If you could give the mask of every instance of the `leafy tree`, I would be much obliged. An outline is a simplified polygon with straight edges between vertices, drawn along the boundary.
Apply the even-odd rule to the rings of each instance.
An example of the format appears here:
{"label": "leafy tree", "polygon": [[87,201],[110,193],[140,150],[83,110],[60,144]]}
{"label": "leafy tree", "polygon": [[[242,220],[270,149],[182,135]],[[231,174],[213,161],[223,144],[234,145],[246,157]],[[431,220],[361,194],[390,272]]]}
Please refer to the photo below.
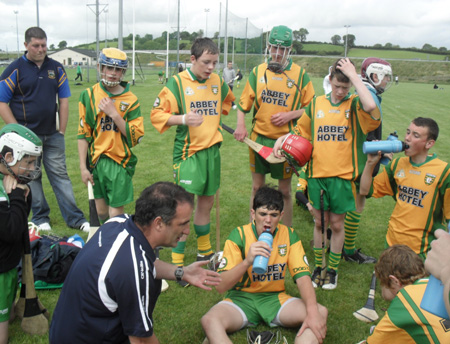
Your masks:
{"label": "leafy tree", "polygon": [[303,48],[303,46],[300,42],[296,40],[296,41],[293,42],[293,50],[296,54],[300,54]]}
{"label": "leafy tree", "polygon": [[386,43],[385,46],[385,48],[390,49],[393,47],[392,43]]}
{"label": "leafy tree", "polygon": [[383,47],[382,44],[378,43],[373,46],[375,48],[382,48]]}
{"label": "leafy tree", "polygon": [[305,42],[306,40],[307,35],[309,34],[308,30],[304,28],[300,28],[298,31],[296,30],[293,31],[293,37],[295,41]]}
{"label": "leafy tree", "polygon": [[191,38],[191,34],[190,33],[186,31],[182,31],[180,34],[180,39],[183,40],[189,40]]}
{"label": "leafy tree", "polygon": [[218,39],[219,35],[219,32],[215,32],[214,35],[213,39]]}
{"label": "leafy tree", "polygon": [[428,51],[433,50],[433,46],[430,44],[427,43],[423,45],[422,50]]}
{"label": "leafy tree", "polygon": [[67,47],[67,42],[65,40],[61,41],[58,45],[58,48],[63,49]]}
{"label": "leafy tree", "polygon": [[51,49],[49,50],[55,50],[55,48],[54,44],[51,44],[49,48]]}
{"label": "leafy tree", "polygon": [[445,47],[441,47],[437,50],[439,50],[439,52],[447,52],[447,48]]}
{"label": "leafy tree", "polygon": [[341,43],[341,36],[339,35],[335,35],[331,37],[331,43],[334,45],[340,45]]}
{"label": "leafy tree", "polygon": [[347,41],[347,47],[350,48],[355,46],[355,42],[356,38],[354,35],[350,34],[348,35],[344,35],[343,37],[344,45],[345,45]]}

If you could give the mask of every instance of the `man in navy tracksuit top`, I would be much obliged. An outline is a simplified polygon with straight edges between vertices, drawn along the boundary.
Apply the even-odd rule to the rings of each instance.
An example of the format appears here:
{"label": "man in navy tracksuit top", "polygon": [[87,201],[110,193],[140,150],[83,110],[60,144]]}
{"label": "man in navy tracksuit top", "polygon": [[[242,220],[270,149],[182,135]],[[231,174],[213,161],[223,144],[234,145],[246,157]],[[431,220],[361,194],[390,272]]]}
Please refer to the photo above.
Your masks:
{"label": "man in navy tracksuit top", "polygon": [[[64,136],[68,120],[69,110],[69,104],[68,99],[71,95],[66,74],[62,65],[47,56],[47,38],[45,32],[36,26],[27,30],[25,34],[25,54],[9,65],[0,76],[0,116],[7,123],[20,123],[35,132],[43,142],[43,164],[59,205],[63,217],[68,226],[89,231],[89,224],[76,204],[71,182],[67,173],[65,158],[65,145]],[[33,195],[32,210],[33,214],[32,221],[42,230],[50,230],[50,209],[44,195],[41,178],[29,184]],[[59,129],[57,125],[57,120],[58,102],[59,104]]]}
{"label": "man in navy tracksuit top", "polygon": [[184,267],[173,265],[156,259],[153,248],[160,246],[175,247],[181,236],[189,234],[190,221],[193,208],[193,197],[178,185],[168,182],[158,182],[145,189],[136,202],[135,216],[123,215],[112,218],[102,225],[77,256],[66,279],[52,318],[50,330],[50,344],[89,343],[125,343],[159,343],[154,331],[152,314],[161,289],[161,279],[182,280],[205,290],[211,290],[210,286],[217,286],[220,281],[219,273],[202,268],[209,261],[200,261]]}

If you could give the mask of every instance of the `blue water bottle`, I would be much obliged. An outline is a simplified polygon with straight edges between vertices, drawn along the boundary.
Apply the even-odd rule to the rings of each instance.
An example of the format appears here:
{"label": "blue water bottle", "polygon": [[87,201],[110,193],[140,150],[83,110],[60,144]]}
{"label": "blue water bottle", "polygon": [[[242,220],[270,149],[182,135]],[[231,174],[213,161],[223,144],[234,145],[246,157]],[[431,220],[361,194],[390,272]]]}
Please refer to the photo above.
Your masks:
{"label": "blue water bottle", "polygon": [[[253,263],[253,272],[257,273],[258,274],[262,274],[266,273],[269,259],[269,257],[260,256],[256,256]],[[258,241],[261,241],[266,242],[272,249],[273,237],[273,236],[269,230],[267,230],[260,234]]]}

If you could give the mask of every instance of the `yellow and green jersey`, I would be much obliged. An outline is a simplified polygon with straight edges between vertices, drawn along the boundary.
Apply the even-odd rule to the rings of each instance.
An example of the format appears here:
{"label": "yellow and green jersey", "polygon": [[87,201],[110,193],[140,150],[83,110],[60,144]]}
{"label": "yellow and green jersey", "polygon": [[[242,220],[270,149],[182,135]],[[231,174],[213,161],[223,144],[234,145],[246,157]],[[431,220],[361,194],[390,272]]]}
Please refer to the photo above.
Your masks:
{"label": "yellow and green jersey", "polygon": [[401,289],[390,305],[384,316],[376,326],[372,335],[367,338],[367,344],[404,343],[419,343],[423,344],[432,343],[450,343],[450,321],[438,317],[420,308],[420,305],[429,279],[422,279]]}
{"label": "yellow and green jersey", "polygon": [[[311,101],[314,96],[314,90],[313,85],[306,71],[291,60],[284,73],[278,74],[267,69],[267,64],[264,63],[254,68],[249,76],[248,80],[240,98],[238,108],[245,113],[250,112],[254,104],[253,117],[253,126],[252,131],[272,139],[276,139],[292,130],[295,125],[295,121],[291,121],[282,126],[274,126],[271,121],[271,116],[280,112],[285,112],[298,110],[306,106]],[[297,89],[297,85],[300,90],[301,92]]]}
{"label": "yellow and green jersey", "polygon": [[200,126],[196,127],[184,125],[178,125],[175,138],[173,157],[173,163],[185,160],[197,152],[208,148],[223,141],[221,123],[221,114],[227,115],[235,98],[228,86],[219,75],[212,73],[209,79],[203,80],[198,80],[192,72],[188,69],[172,77],[157,97],[151,115],[151,121],[155,128],[162,133],[171,127],[167,125],[167,122],[172,115],[181,115],[189,113],[190,111],[197,110],[197,114],[203,116],[204,121]]}
{"label": "yellow and green jersey", "polygon": [[[89,143],[89,157],[91,168],[94,167],[101,154],[107,156],[125,168],[133,169],[137,162],[137,158],[132,152],[130,148],[138,144],[144,135],[144,129],[143,118],[140,111],[140,105],[138,99],[129,89],[129,84],[125,82],[120,83],[124,88],[123,92],[117,95],[109,93],[100,82],[82,92],[79,99],[79,114],[78,139],[86,139]],[[116,126],[113,120],[99,109],[99,102],[106,97],[111,98],[117,111],[126,122],[126,138]]]}
{"label": "yellow and green jersey", "polygon": [[[274,237],[272,247],[272,251],[269,259],[267,272],[264,274],[257,274],[252,272],[252,265],[247,271],[236,285],[231,289],[251,293],[274,292],[281,292],[285,290],[284,282],[287,268],[294,280],[305,275],[310,275],[309,267],[305,253],[301,242],[294,230],[295,229],[279,224],[274,233]],[[254,223],[251,223],[240,227],[235,228],[230,234],[225,244],[223,254],[223,258],[218,271],[220,272],[230,270],[242,262],[245,258],[251,245],[258,240],[258,235]]]}
{"label": "yellow and green jersey", "polygon": [[450,165],[439,159],[434,154],[421,164],[413,164],[408,157],[397,158],[391,161],[380,174],[375,177],[369,196],[379,198],[387,195],[395,198],[396,204],[389,221],[386,239],[388,245],[403,244],[408,246],[418,254],[425,256],[430,249],[431,241],[435,240],[434,231],[439,228],[446,228],[445,222],[450,218]]}
{"label": "yellow and green jersey", "polygon": [[313,148],[312,156],[308,165],[307,174],[308,178],[318,178],[337,177],[347,180],[356,180],[363,170],[366,159],[362,152],[362,146],[367,137],[367,133],[377,128],[381,124],[379,110],[374,111],[372,115],[364,111],[358,96],[354,94],[347,95],[339,104],[331,103],[331,94],[324,96],[315,97],[305,109],[305,113],[300,118],[292,132],[297,135],[301,135],[312,142]]}

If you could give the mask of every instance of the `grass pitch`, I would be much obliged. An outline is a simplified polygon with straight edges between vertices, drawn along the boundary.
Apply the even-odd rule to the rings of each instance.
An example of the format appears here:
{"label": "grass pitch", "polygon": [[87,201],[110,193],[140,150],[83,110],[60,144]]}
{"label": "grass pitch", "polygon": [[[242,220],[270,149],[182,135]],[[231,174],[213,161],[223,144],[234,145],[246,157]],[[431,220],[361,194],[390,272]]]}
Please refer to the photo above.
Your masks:
{"label": "grass pitch", "polygon": [[[393,85],[384,95],[382,104],[384,117],[383,128],[383,137],[396,130],[402,140],[407,127],[412,119],[418,116],[433,117],[440,125],[440,137],[431,152],[436,152],[441,159],[450,162],[450,153],[448,148],[449,136],[450,85],[441,90],[433,90],[433,84],[401,83],[397,86]],[[358,265],[342,261],[339,267],[339,278],[337,290],[331,291],[316,290],[318,302],[329,308],[328,329],[325,343],[357,343],[368,336],[371,325],[356,320],[351,313],[365,305],[374,265]],[[169,289],[160,296],[154,314],[155,332],[161,343],[201,343],[205,337],[199,319],[223,297],[217,291],[205,292],[193,287],[183,289],[174,282],[169,280]],[[136,199],[145,187],[157,181],[172,181],[172,152],[175,127],[161,135],[152,127],[149,117],[153,102],[162,87],[155,72],[154,78],[148,78],[145,82],[138,82],[131,89],[140,98],[146,133],[143,141],[133,149],[139,159],[133,182]],[[220,201],[221,248],[232,229],[248,222],[251,178],[248,166],[248,150],[245,144],[236,141],[226,132],[221,150],[222,160],[222,173]],[[357,238],[357,247],[362,247],[364,252],[373,256],[379,256],[384,246],[384,238],[389,218],[395,202],[390,198],[369,199],[366,204]],[[69,69],[68,75],[71,82],[70,117],[66,135],[66,153],[68,170],[78,205],[88,217],[88,190],[80,180],[76,137],[78,121],[78,98],[81,91],[94,83],[95,78],[92,74],[90,83],[85,82],[81,85],[74,85],[75,70]],[[309,261],[313,263],[313,253],[309,243],[312,238],[313,222],[309,212],[294,205],[294,227],[302,240]],[[66,227],[47,179],[44,175],[43,183],[51,210],[52,233],[61,236],[78,233],[86,239],[87,234]],[[32,336],[23,333],[20,327],[20,321],[16,320],[10,325],[10,343],[48,343],[48,335]],[[36,292],[41,301],[52,313],[59,295],[60,290],[41,290]],[[191,234],[186,247],[186,264],[195,261],[196,249],[195,234]],[[389,303],[382,300],[378,286],[374,305],[381,318]],[[242,330],[231,336],[233,343],[246,343],[246,331]],[[289,342],[293,344],[297,329],[279,329]],[[231,111],[230,115],[223,118],[223,122],[234,128],[236,124],[236,111]],[[289,276],[286,281],[287,291],[294,296],[299,294],[292,280]],[[211,213],[211,242],[215,248],[215,209]],[[322,78],[312,78],[318,96],[322,94]],[[161,259],[170,261],[170,249],[165,249],[160,252]],[[244,79],[240,87],[234,89],[237,97],[241,94],[244,84]],[[134,203],[125,207],[128,213],[134,213]],[[246,118],[249,130],[251,117],[250,113]],[[264,326],[258,326],[257,331],[269,330]],[[291,185],[295,191],[295,177]],[[268,178],[269,183],[277,184]]]}

